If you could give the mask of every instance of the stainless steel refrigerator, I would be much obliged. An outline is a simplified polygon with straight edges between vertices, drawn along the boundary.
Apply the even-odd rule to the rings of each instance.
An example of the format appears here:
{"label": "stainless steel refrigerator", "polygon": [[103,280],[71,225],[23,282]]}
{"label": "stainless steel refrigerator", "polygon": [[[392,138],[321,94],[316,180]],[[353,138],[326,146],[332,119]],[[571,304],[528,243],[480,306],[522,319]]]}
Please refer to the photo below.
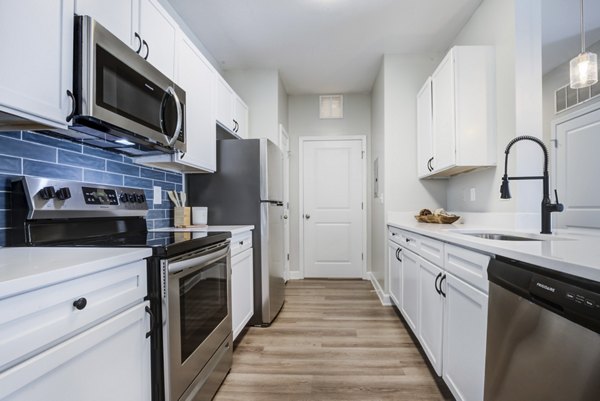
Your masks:
{"label": "stainless steel refrigerator", "polygon": [[187,175],[187,189],[190,206],[208,206],[208,225],[254,225],[253,238],[254,290],[254,315],[250,323],[254,325],[269,325],[283,306],[285,294],[284,269],[283,180],[283,155],[274,143],[266,139],[227,139],[217,141],[217,172],[212,174],[203,174]]}

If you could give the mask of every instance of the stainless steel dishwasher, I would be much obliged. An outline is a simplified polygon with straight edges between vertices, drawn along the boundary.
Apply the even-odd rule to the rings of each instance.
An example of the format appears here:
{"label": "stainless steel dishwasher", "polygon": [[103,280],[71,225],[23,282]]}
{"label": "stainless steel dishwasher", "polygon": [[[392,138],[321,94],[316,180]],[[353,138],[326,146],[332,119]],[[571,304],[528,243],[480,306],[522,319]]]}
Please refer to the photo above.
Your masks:
{"label": "stainless steel dishwasher", "polygon": [[488,270],[488,277],[490,282],[484,401],[600,401],[600,283],[560,273],[509,259],[498,258],[491,261]]}

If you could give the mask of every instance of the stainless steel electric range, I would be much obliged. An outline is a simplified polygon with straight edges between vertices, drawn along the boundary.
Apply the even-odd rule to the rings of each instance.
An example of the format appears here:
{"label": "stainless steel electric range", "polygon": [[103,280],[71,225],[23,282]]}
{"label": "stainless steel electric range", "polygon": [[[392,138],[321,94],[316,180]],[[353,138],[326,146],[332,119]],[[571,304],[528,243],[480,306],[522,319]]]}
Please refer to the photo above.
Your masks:
{"label": "stainless steel electric range", "polygon": [[231,234],[227,232],[193,233],[148,233],[146,221],[148,202],[142,189],[24,177],[12,183],[12,207],[9,246],[90,246],[107,248],[124,247],[151,247],[154,255],[148,259],[148,297],[153,317],[152,348],[153,401],[195,401],[212,399],[231,367],[232,352],[231,295],[229,240]]}

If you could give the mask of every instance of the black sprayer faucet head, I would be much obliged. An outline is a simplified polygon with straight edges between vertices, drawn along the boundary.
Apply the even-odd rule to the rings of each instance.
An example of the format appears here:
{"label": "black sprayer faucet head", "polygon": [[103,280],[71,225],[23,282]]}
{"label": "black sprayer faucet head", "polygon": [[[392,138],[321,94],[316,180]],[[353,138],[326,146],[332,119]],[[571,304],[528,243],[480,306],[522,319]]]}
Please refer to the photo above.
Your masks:
{"label": "black sprayer faucet head", "polygon": [[511,199],[511,196],[509,186],[509,180],[507,174],[505,174],[502,179],[502,182],[500,190],[501,195],[501,199]]}

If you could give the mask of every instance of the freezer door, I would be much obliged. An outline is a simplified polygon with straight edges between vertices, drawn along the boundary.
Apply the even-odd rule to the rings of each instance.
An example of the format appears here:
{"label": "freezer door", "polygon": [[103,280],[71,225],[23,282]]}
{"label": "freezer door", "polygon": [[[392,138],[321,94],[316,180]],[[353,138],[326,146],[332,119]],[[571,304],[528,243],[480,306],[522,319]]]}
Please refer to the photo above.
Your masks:
{"label": "freezer door", "polygon": [[261,164],[260,168],[261,172],[261,200],[266,201],[283,201],[283,155],[277,145],[267,139],[260,139]]}
{"label": "freezer door", "polygon": [[284,269],[284,248],[283,240],[284,234],[283,215],[284,209],[282,204],[263,202],[261,205],[261,229],[262,233],[261,244],[262,251],[261,258],[262,315],[263,323],[270,324],[276,316],[283,305],[285,294]]}

